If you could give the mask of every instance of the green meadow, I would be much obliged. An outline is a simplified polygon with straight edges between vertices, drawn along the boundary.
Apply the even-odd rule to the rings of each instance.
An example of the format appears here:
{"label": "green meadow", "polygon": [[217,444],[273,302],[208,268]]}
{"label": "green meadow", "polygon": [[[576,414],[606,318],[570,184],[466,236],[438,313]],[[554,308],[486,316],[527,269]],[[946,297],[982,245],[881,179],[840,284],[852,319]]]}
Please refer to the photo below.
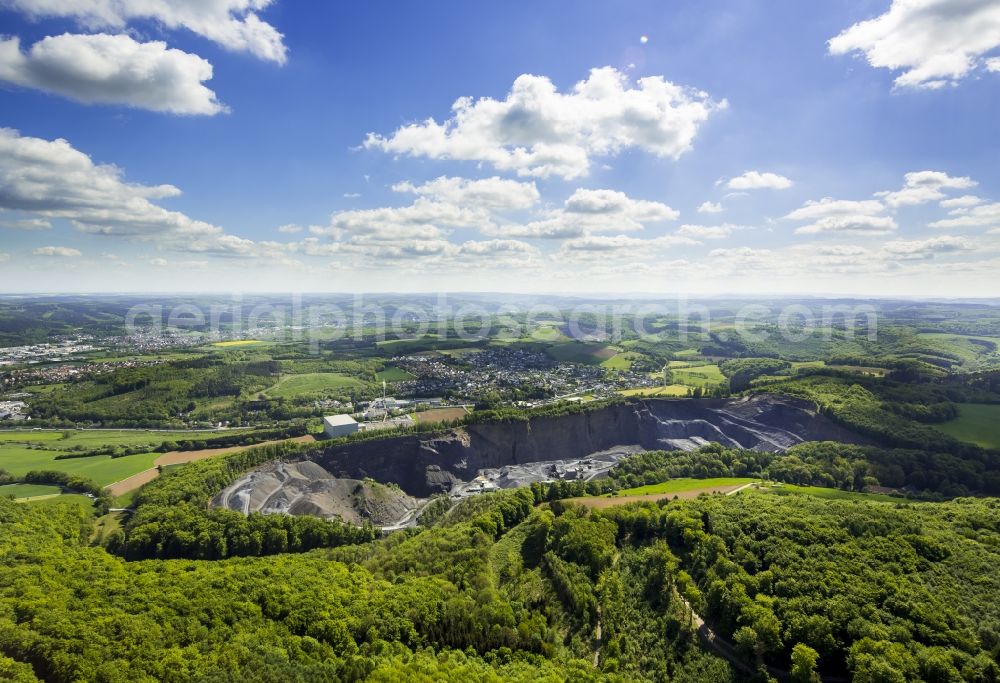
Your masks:
{"label": "green meadow", "polygon": [[985,448],[1000,449],[1000,404],[978,404],[964,403],[958,405],[959,417],[953,420],[936,425],[938,429],[960,440],[979,445]]}

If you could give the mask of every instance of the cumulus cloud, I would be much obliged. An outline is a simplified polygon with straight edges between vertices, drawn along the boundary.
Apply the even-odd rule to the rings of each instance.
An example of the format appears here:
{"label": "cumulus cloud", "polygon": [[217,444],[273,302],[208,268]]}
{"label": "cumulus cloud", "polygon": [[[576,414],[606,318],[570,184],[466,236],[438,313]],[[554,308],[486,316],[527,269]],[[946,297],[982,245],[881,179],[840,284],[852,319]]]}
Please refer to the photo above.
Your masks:
{"label": "cumulus cloud", "polygon": [[287,49],[283,42],[283,36],[274,27],[260,19],[258,13],[272,4],[272,0],[112,0],[4,0],[4,4],[35,18],[48,17],[72,18],[88,29],[108,28],[123,30],[134,20],[153,20],[170,29],[184,28],[212,41],[231,51],[248,52],[259,58],[283,64],[286,60]]}
{"label": "cumulus cloud", "polygon": [[751,170],[729,180],[726,185],[728,189],[735,190],[770,189],[786,189],[791,187],[793,183],[790,179],[784,176],[769,172],[761,172]]}
{"label": "cumulus cloud", "polygon": [[494,239],[496,240],[474,241],[468,241],[458,246],[459,254],[480,255],[490,255],[506,253],[509,254],[527,254],[534,255],[538,254],[538,250],[530,244],[516,240],[508,240]]}
{"label": "cumulus cloud", "polygon": [[983,62],[983,56],[1000,45],[1000,5],[991,0],[893,0],[889,10],[880,16],[853,25],[828,42],[830,54],[841,55],[857,51],[863,53],[871,66],[903,72],[895,79],[895,86],[933,89],[956,83],[981,66],[995,71],[995,58]]}
{"label": "cumulus cloud", "polygon": [[120,169],[112,165],[93,163],[89,156],[77,150],[64,139],[49,140],[21,135],[15,130],[0,127],[0,209],[14,210],[46,219],[67,218],[78,231],[94,234],[127,237],[157,241],[173,249],[230,255],[250,255],[253,251],[253,242],[225,233],[221,228],[163,208],[152,201],[178,196],[181,190],[171,185],[148,186],[124,182]]}
{"label": "cumulus cloud", "polygon": [[716,226],[709,226],[689,224],[684,224],[674,233],[679,236],[687,237],[698,240],[705,239],[722,239],[731,235],[738,226],[727,224]]}
{"label": "cumulus cloud", "polygon": [[398,183],[392,187],[393,191],[412,193],[429,199],[461,205],[466,205],[493,210],[514,210],[530,208],[539,202],[540,195],[534,182],[527,183],[495,177],[479,180],[443,176],[420,185],[415,185],[409,182]]}
{"label": "cumulus cloud", "polygon": [[812,223],[795,229],[795,234],[841,233],[846,234],[885,234],[895,231],[898,226],[894,218],[888,216],[857,215],[827,216],[818,219]]}
{"label": "cumulus cloud", "polygon": [[401,127],[389,136],[370,133],[363,146],[395,154],[483,162],[503,171],[514,171],[523,176],[575,178],[587,174],[593,157],[613,155],[624,149],[639,148],[661,157],[676,158],[690,149],[697,131],[713,112],[726,106],[726,101],[713,101],[707,93],[676,85],[659,76],[638,79],[634,87],[626,75],[609,66],[592,70],[588,79],[577,83],[569,92],[561,93],[547,77],[525,74],[518,77],[504,99],[460,97],[452,106],[452,117],[440,124],[433,119]]}
{"label": "cumulus cloud", "polygon": [[974,246],[969,240],[963,237],[951,236],[942,236],[923,240],[904,241],[898,240],[885,243],[882,248],[882,252],[886,257],[899,259],[914,260],[932,259],[939,254],[973,250]]}
{"label": "cumulus cloud", "polygon": [[811,221],[807,224],[799,227],[795,230],[796,234],[838,233],[845,234],[885,234],[896,230],[898,226],[894,218],[882,214],[886,211],[883,203],[877,200],[840,200],[827,197],[817,201],[809,200],[801,207],[787,214],[784,219],[796,221]]}
{"label": "cumulus cloud", "polygon": [[722,268],[728,272],[736,272],[751,268],[766,270],[772,268],[774,252],[769,249],[760,249],[748,247],[735,247],[715,249],[709,252],[712,267]]}
{"label": "cumulus cloud", "polygon": [[784,217],[790,220],[812,220],[820,218],[833,216],[864,215],[878,214],[884,211],[884,207],[882,203],[876,200],[839,200],[827,197],[818,201],[812,200],[807,201],[802,207],[791,212]]}
{"label": "cumulus cloud", "polygon": [[596,216],[625,216],[629,219],[638,223],[654,222],[674,220],[679,217],[679,212],[662,203],[652,201],[632,199],[622,192],[603,189],[596,190],[578,189],[565,202],[566,213],[584,214]]}
{"label": "cumulus cloud", "polygon": [[0,220],[0,228],[14,229],[19,230],[47,230],[52,228],[51,222],[45,219],[35,218],[30,219]]}
{"label": "cumulus cloud", "polygon": [[277,232],[284,234],[294,234],[302,232],[303,228],[301,226],[294,224],[285,224],[277,228]]}
{"label": "cumulus cloud", "polygon": [[58,257],[77,257],[81,256],[81,252],[74,248],[59,246],[45,246],[34,249],[32,253],[37,256]]}
{"label": "cumulus cloud", "polygon": [[705,201],[696,209],[700,213],[713,214],[722,212],[724,209],[721,203],[714,203],[710,201]]}
{"label": "cumulus cloud", "polygon": [[647,239],[637,238],[626,235],[587,235],[564,241],[555,256],[556,260],[603,260],[611,257],[618,258],[631,258],[639,261],[658,258],[673,247],[700,244],[695,240],[681,236],[669,235]]}
{"label": "cumulus cloud", "polygon": [[84,103],[122,104],[133,107],[178,114],[213,115],[227,110],[218,101],[214,92],[202,84],[213,75],[212,64],[198,56],[169,48],[162,41],[141,43],[126,35],[83,35],[63,34],[42,39],[22,53],[18,37],[0,38],[0,80],[66,97]]}
{"label": "cumulus cloud", "polygon": [[562,208],[551,211],[543,218],[523,225],[511,224],[488,228],[490,232],[511,237],[554,239],[579,237],[594,233],[642,230],[646,224],[676,220],[680,213],[663,203],[632,198],[622,192],[604,189],[577,189],[564,203]]}
{"label": "cumulus cloud", "polygon": [[973,195],[964,195],[956,198],[946,199],[939,202],[939,204],[942,208],[951,209],[966,208],[983,203],[983,199]]}
{"label": "cumulus cloud", "polygon": [[968,189],[978,184],[969,177],[951,177],[946,173],[938,171],[920,171],[904,174],[904,186],[900,190],[892,192],[887,191],[875,193],[875,196],[880,197],[889,207],[896,208],[909,205],[917,205],[946,198],[943,189]]}
{"label": "cumulus cloud", "polygon": [[989,227],[1000,226],[1000,203],[992,203],[968,208],[952,210],[951,214],[955,217],[940,220],[930,223],[930,227],[937,228],[950,228]]}
{"label": "cumulus cloud", "polygon": [[314,234],[327,235],[336,238],[349,237],[356,242],[367,241],[389,241],[413,239],[432,240],[444,237],[447,229],[460,228],[471,228],[482,230],[492,226],[489,213],[480,208],[469,208],[419,197],[411,205],[402,207],[382,207],[373,209],[342,211],[332,215],[329,227],[310,229]]}

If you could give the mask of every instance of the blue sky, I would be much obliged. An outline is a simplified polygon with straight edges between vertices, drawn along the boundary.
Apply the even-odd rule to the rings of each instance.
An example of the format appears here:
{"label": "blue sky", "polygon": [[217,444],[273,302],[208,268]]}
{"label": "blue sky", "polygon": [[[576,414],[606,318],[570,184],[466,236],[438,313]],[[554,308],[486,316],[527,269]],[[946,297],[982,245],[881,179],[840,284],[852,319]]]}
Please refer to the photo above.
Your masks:
{"label": "blue sky", "polygon": [[[0,0],[0,274],[1,291],[472,291],[712,293],[840,293],[933,296],[1000,295],[1000,166],[996,162],[1000,133],[1000,10],[995,3],[933,0],[715,2],[293,3],[288,0],[207,0],[203,3],[83,0],[71,14],[54,0]],[[451,105],[469,97],[464,128]]]}

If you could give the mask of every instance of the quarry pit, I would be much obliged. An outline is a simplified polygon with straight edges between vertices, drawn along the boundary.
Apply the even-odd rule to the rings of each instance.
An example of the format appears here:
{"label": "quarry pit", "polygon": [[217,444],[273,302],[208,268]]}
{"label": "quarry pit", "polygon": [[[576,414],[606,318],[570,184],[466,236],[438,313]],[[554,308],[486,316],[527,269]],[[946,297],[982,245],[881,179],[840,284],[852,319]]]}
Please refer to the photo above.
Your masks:
{"label": "quarry pit", "polygon": [[389,531],[417,524],[422,507],[434,496],[445,494],[456,500],[483,492],[563,479],[588,480],[604,477],[617,462],[636,453],[650,450],[689,451],[709,443],[778,453],[805,441],[836,441],[859,444],[865,440],[817,413],[813,403],[789,397],[760,394],[736,399],[646,399],[614,404],[560,416],[542,416],[504,422],[486,422],[434,432],[318,447],[297,461],[274,461],[254,469],[215,496],[211,504],[247,513],[255,512],[336,518],[355,524],[370,523]]}

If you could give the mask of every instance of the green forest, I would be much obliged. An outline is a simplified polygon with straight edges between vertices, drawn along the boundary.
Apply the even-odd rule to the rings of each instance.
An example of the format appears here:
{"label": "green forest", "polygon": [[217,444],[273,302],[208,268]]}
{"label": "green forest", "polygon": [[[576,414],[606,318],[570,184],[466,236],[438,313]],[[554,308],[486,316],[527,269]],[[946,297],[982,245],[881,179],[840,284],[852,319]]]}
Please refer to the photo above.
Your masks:
{"label": "green forest", "polygon": [[[1000,508],[995,500],[960,499],[937,503],[862,503],[753,492],[592,511],[559,501],[538,505],[530,488],[472,498],[443,516],[434,526],[325,550],[253,558],[128,561],[88,542],[93,512],[73,501],[41,507],[0,500],[0,549],[6,569],[0,576],[0,673],[20,681],[245,680],[735,680],[772,675],[812,681],[817,673],[866,681],[941,680],[991,681],[1000,676],[996,658],[1000,650],[1000,573]],[[699,646],[696,619],[702,617],[735,659]]]}

